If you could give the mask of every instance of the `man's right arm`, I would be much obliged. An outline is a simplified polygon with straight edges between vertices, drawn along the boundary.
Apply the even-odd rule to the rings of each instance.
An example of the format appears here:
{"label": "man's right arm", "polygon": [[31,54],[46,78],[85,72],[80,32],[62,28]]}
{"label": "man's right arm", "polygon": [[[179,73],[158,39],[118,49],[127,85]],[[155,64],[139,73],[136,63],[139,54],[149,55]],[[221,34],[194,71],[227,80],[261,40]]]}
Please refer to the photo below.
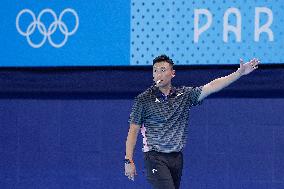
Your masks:
{"label": "man's right arm", "polygon": [[140,125],[134,124],[131,123],[129,129],[127,138],[126,143],[126,154],[125,158],[128,159],[133,160],[133,154],[137,139],[138,134],[140,129]]}
{"label": "man's right arm", "polygon": [[126,176],[130,179],[134,181],[134,178],[136,174],[137,176],[136,169],[135,165],[133,161],[133,157],[134,149],[136,144],[138,133],[140,129],[140,126],[136,124],[130,124],[129,130],[126,142],[126,154],[125,159],[131,160],[130,161],[130,163],[126,163],[125,166],[125,176]]}

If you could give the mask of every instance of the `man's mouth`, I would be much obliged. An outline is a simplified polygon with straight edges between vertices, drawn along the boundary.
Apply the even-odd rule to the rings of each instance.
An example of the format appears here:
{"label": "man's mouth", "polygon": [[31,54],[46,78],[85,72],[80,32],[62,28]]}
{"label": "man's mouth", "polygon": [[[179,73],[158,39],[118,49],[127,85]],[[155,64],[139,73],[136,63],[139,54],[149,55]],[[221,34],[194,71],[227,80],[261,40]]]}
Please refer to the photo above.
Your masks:
{"label": "man's mouth", "polygon": [[163,81],[161,80],[157,80],[156,83],[157,84],[161,83]]}

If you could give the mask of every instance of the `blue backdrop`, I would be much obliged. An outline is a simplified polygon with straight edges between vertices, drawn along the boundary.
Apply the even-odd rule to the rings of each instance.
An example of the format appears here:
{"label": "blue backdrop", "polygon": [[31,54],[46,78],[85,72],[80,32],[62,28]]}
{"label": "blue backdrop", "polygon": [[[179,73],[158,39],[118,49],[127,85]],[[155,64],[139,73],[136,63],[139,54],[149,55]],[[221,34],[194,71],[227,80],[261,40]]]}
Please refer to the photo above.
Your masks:
{"label": "blue backdrop", "polygon": [[242,0],[234,1],[224,0],[204,1],[196,0],[186,1],[182,0],[178,1],[164,0],[160,1],[136,0],[132,0],[131,9],[131,65],[140,65],[151,64],[151,60],[158,54],[165,53],[173,57],[176,63],[184,65],[233,64],[238,64],[238,59],[241,58],[247,59],[253,57],[257,57],[264,63],[279,63],[283,62],[284,51],[283,50],[284,33],[283,24],[284,26],[283,11],[284,5],[282,0],[269,1],[265,0]]}
{"label": "blue backdrop", "polygon": [[238,58],[249,59],[256,56],[264,63],[283,63],[283,45],[284,37],[283,32],[284,18],[283,11],[284,6],[281,0],[270,2],[266,0],[240,1],[231,1],[217,0],[210,2],[191,0],[193,1],[172,1],[168,0],[154,1],[142,1],[138,0],[124,1],[102,1],[96,0],[88,2],[82,0],[54,1],[46,0],[36,1],[24,0],[20,1],[12,0],[4,0],[0,2],[3,7],[0,11],[1,28],[0,33],[0,66],[80,66],[149,65],[154,57],[161,53],[165,53],[172,57],[176,63],[181,65],[238,64]]}
{"label": "blue backdrop", "polygon": [[[32,1],[28,0],[20,1],[15,1],[5,0],[0,2],[3,8],[0,11],[1,28],[0,33],[0,66],[73,66],[96,65],[129,65],[129,38],[130,34],[129,29],[130,25],[129,21],[130,5],[129,1],[104,1],[96,0],[92,1],[72,0],[49,1],[51,0]],[[40,44],[44,39],[46,35],[46,41],[39,47],[34,48],[31,44]],[[66,35],[67,37],[66,43],[63,42]],[[73,9],[69,11],[64,12],[67,9]],[[33,20],[32,14],[34,14],[35,20]],[[73,35],[69,35],[72,31],[74,31]],[[62,14],[62,18],[60,21],[60,14]],[[65,44],[60,47],[56,45]],[[19,30],[23,32],[22,36]],[[25,11],[27,8],[30,12]],[[75,16],[77,14],[77,21]],[[76,30],[76,23],[78,26]],[[16,27],[18,22],[18,28]]]}
{"label": "blue backdrop", "polygon": [[[136,145],[135,159],[138,175],[134,183],[124,176],[124,165],[123,161],[128,125],[127,121],[133,101],[117,99],[109,100],[103,99],[99,100],[93,99],[85,100],[81,99],[75,100],[13,99],[1,99],[0,104],[0,185],[1,189],[39,189],[111,189],[115,188],[122,189],[146,189],[150,188],[145,179],[142,157],[142,139],[140,135]],[[202,105],[191,110],[190,129],[188,142],[184,152],[185,165],[182,180],[182,189],[284,189],[284,171],[283,148],[284,142],[283,111],[284,103],[283,99],[261,98],[254,99],[250,98],[236,98],[228,99],[220,98],[218,99],[206,99]]]}

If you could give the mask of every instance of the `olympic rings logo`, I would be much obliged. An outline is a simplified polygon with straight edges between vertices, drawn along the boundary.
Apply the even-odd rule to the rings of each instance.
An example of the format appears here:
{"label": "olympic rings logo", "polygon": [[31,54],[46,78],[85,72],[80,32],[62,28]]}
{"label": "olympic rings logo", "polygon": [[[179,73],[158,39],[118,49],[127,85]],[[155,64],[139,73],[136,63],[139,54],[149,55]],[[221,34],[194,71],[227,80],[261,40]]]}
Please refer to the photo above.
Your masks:
{"label": "olympic rings logo", "polygon": [[[19,12],[16,18],[16,26],[17,30],[19,33],[27,38],[27,41],[31,47],[35,48],[39,48],[46,42],[47,38],[49,42],[53,47],[58,48],[64,46],[67,41],[69,36],[73,35],[77,30],[79,26],[79,19],[78,15],[74,9],[68,8],[62,11],[59,16],[59,20],[57,17],[56,13],[51,9],[47,8],[48,9],[43,9],[39,14],[37,18],[36,17],[34,13],[30,10],[28,9],[24,9]],[[75,18],[75,24],[74,28],[70,31],[66,25],[63,21],[62,22],[63,15],[68,12],[72,13]],[[23,14],[28,14],[32,17],[33,21],[29,24],[26,30],[27,31],[24,31],[20,28],[19,23],[20,19]],[[64,36],[64,38],[62,42],[57,44],[52,39],[52,34],[54,34],[57,29],[58,27],[60,31]],[[37,44],[33,42],[32,41],[30,36],[35,32],[36,28],[38,29],[38,30],[43,36],[42,40],[38,43]],[[54,20],[48,27],[41,21],[41,17],[45,14],[47,14],[48,13],[52,15]]]}

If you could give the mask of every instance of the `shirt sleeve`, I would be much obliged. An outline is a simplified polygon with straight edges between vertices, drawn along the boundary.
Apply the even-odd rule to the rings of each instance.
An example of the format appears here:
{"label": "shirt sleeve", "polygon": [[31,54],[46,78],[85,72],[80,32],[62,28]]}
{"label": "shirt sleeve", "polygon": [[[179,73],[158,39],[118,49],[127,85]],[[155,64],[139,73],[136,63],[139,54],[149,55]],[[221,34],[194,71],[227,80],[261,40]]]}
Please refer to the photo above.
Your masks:
{"label": "shirt sleeve", "polygon": [[202,87],[203,89],[202,85],[201,87],[192,87],[189,93],[189,95],[191,106],[197,106],[203,103],[201,102],[203,101],[198,101],[198,99],[202,91]]}
{"label": "shirt sleeve", "polygon": [[136,124],[141,126],[143,122],[143,104],[140,98],[138,97],[136,97],[134,101],[134,103],[132,107],[132,110],[130,114],[129,121],[128,121],[131,125],[131,123]]}

